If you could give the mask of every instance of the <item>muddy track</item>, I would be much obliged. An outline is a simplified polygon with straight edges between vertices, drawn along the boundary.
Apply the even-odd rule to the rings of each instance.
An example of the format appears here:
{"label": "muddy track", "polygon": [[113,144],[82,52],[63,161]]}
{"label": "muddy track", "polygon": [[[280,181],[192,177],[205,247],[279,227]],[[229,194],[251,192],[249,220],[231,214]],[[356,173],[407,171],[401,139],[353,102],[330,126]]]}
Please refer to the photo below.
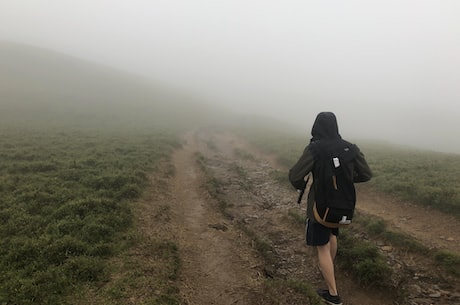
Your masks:
{"label": "muddy track", "polygon": [[[177,174],[169,186],[173,195],[170,203],[173,211],[172,228],[173,238],[177,241],[182,257],[182,270],[180,278],[180,292],[185,304],[271,304],[263,287],[264,281],[279,278],[308,282],[314,287],[323,287],[323,283],[316,263],[315,254],[305,246],[302,226],[296,225],[288,215],[291,211],[300,214],[305,212],[304,207],[295,203],[295,192],[271,178],[270,173],[276,166],[270,156],[262,154],[240,139],[230,134],[209,132],[202,132],[187,135],[187,143],[184,148],[176,152],[173,159]],[[360,288],[348,276],[339,271],[337,275],[339,289],[347,305],[371,305],[396,304],[382,293]],[[458,287],[448,285],[449,295],[431,298],[423,290],[427,289],[436,290],[442,279],[434,278],[427,269],[419,270],[412,264],[411,274],[425,274],[426,280],[415,276],[417,283],[410,283],[416,292],[411,292],[410,304],[453,304],[451,295],[457,291]],[[228,204],[226,211],[232,216],[231,220],[218,211],[216,199],[210,196],[205,187],[207,179],[197,165],[195,152],[198,152],[207,159],[207,166],[214,179],[220,182],[222,195]],[[266,266],[263,259],[254,247],[254,241],[241,231],[241,226],[246,227],[271,246],[275,260],[272,266]],[[367,211],[381,216],[382,201],[373,197],[371,192],[363,190],[360,200],[366,202],[377,202],[379,210],[369,204]],[[235,156],[235,148],[249,152],[254,158],[243,158]],[[413,261],[413,257],[400,257],[396,253],[389,253],[389,262],[409,259]],[[442,246],[452,245],[449,231]],[[277,304],[309,304],[293,302],[280,302]],[[401,224],[400,229],[410,228],[408,219],[405,228]],[[432,245],[439,247],[438,243]]]}

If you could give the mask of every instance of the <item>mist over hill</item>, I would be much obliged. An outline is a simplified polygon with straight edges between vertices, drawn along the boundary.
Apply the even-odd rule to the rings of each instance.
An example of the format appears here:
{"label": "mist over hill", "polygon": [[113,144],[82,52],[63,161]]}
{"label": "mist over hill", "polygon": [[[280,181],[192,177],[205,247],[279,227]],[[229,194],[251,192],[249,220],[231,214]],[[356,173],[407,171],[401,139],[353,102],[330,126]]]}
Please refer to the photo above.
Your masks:
{"label": "mist over hill", "polygon": [[[204,99],[199,94],[147,79],[137,75],[61,53],[28,45],[4,41],[0,41],[0,126],[16,128],[20,127],[49,126],[99,127],[104,126],[121,128],[154,126],[191,128],[201,125],[232,125],[254,127],[267,132],[271,130],[284,130],[287,134],[292,133],[304,135],[307,142],[309,134],[313,118],[293,123],[265,116],[239,112],[218,102]],[[450,142],[449,150],[439,145],[426,146],[427,132],[418,132],[414,141],[426,144],[414,146],[430,150],[457,152],[452,136],[456,131],[452,124],[451,135],[444,134],[429,138],[430,143],[442,141],[445,147]],[[369,129],[369,134],[354,130],[353,123],[347,118],[342,118],[339,110],[339,125],[344,133],[345,138],[376,140],[382,139],[379,133]],[[393,133],[393,140],[387,142],[413,145],[402,138],[414,137],[414,135],[406,135],[404,130]],[[455,114],[444,113],[444,124],[454,121]],[[385,133],[392,130],[390,124],[385,129]],[[445,137],[449,137],[452,141],[445,141]]]}
{"label": "mist over hill", "polygon": [[14,124],[35,125],[51,124],[82,125],[102,124],[134,126],[147,124],[152,126],[165,125],[183,125],[206,121],[212,121],[225,111],[222,107],[212,106],[191,93],[162,84],[157,84],[132,74],[56,52],[31,46],[7,42],[0,42],[0,117],[2,125]]}

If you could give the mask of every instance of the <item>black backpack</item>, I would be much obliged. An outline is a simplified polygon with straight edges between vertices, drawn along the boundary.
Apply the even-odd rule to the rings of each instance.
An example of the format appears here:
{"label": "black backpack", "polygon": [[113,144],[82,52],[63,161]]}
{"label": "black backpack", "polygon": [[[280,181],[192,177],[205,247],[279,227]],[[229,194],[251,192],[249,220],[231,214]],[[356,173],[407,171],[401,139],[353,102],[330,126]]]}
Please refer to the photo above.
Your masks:
{"label": "black backpack", "polygon": [[358,150],[356,146],[348,142],[341,139],[335,139],[331,140],[322,140],[312,143],[311,150],[315,159],[313,171],[315,202],[313,207],[313,211],[316,221],[327,227],[334,228],[345,226],[350,224],[352,220],[355,208],[356,198],[352,169],[349,165],[358,154]]}

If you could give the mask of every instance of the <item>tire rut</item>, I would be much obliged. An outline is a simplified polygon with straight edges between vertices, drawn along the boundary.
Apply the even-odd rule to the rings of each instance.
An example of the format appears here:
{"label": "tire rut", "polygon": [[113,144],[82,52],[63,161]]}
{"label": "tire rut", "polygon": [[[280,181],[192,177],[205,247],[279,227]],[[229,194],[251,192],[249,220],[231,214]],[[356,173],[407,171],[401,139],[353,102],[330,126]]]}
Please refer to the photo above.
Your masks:
{"label": "tire rut", "polygon": [[[185,304],[195,305],[217,304],[221,305],[240,304],[248,304],[245,300],[258,285],[258,272],[252,267],[258,264],[252,249],[247,246],[249,243],[216,210],[213,200],[202,187],[205,181],[195,159],[195,151],[199,149],[193,137],[189,135],[185,147],[173,155],[173,162],[176,168],[176,176],[173,180],[171,186],[173,196],[171,204],[174,215],[173,220],[173,226],[181,254],[182,264],[180,279],[180,292]],[[239,251],[235,252],[236,247]]]}

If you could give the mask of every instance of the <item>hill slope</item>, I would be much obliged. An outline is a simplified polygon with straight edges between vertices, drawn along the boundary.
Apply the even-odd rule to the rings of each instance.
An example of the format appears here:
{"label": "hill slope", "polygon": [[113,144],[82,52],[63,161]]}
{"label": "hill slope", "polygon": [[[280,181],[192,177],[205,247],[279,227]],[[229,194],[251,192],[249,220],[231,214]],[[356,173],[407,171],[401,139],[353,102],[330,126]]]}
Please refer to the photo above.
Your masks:
{"label": "hill slope", "polygon": [[198,102],[197,98],[180,91],[157,84],[127,73],[52,51],[30,46],[0,41],[0,118],[3,124],[18,123],[35,125],[45,123],[64,124],[89,124],[97,122],[134,124],[145,123],[163,124],[178,121],[184,122],[199,121],[206,117],[211,117],[217,110]]}

